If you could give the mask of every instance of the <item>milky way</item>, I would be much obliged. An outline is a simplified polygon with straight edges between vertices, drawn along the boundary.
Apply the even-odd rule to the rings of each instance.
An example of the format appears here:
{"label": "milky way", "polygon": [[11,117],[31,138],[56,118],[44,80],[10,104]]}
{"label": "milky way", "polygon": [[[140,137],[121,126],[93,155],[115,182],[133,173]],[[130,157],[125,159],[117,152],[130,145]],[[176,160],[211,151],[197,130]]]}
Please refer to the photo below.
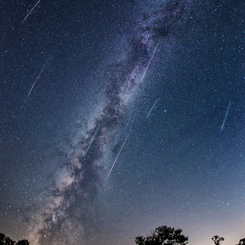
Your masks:
{"label": "milky way", "polygon": [[119,136],[122,132],[126,131],[127,137],[131,129],[133,120],[129,116],[129,107],[134,101],[135,96],[140,88],[140,84],[144,82],[144,78],[154,56],[158,51],[158,45],[171,35],[176,35],[187,17],[189,9],[189,1],[181,1],[175,0],[168,3],[160,3],[152,9],[145,12],[136,25],[130,36],[128,36],[126,46],[123,52],[116,58],[114,62],[105,69],[104,79],[105,83],[104,98],[99,104],[95,112],[91,113],[90,118],[77,141],[66,154],[65,167],[56,173],[54,186],[48,191],[42,194],[42,203],[30,221],[32,224],[29,239],[33,244],[75,244],[78,240],[77,233],[81,242],[86,235],[88,222],[92,226],[93,209],[93,204],[106,176],[111,168],[113,158],[118,151],[120,147],[117,147]]}

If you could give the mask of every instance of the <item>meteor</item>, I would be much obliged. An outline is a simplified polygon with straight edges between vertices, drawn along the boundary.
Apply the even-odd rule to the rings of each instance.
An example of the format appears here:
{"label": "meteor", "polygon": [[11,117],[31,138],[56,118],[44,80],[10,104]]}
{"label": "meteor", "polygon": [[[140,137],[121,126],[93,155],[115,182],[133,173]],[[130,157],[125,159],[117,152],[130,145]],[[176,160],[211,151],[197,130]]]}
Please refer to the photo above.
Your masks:
{"label": "meteor", "polygon": [[100,125],[99,125],[96,130],[92,138],[87,150],[84,156],[85,158],[87,153],[88,152],[91,145],[94,140],[97,133],[100,127]]}
{"label": "meteor", "polygon": [[26,16],[22,22],[22,23],[26,21],[24,20],[26,20],[33,10],[38,4],[41,0],[38,0],[38,1],[30,11]]}
{"label": "meteor", "polygon": [[151,108],[148,113],[146,117],[146,120],[148,118],[151,112],[157,103],[160,98],[161,97],[157,98],[157,100],[156,100]]}
{"label": "meteor", "polygon": [[120,151],[119,151],[117,156],[108,174],[106,178],[106,180],[107,180],[111,172],[114,167],[116,162],[117,162],[119,156],[127,140],[130,134],[131,130],[130,130],[125,139],[120,149]]}
{"label": "meteor", "polygon": [[220,129],[220,131],[221,133],[224,129],[225,124],[229,111],[231,105],[231,101],[230,101],[228,106],[227,109],[226,114],[225,112],[225,117],[223,121],[222,125]]}
{"label": "meteor", "polygon": [[140,84],[142,82],[150,65],[154,56],[157,49],[159,45],[159,40],[156,46],[150,59],[144,72],[140,81]]}
{"label": "meteor", "polygon": [[50,58],[48,58],[48,59],[42,68],[36,79],[31,88],[26,98],[28,98],[34,87],[36,83],[44,69]]}

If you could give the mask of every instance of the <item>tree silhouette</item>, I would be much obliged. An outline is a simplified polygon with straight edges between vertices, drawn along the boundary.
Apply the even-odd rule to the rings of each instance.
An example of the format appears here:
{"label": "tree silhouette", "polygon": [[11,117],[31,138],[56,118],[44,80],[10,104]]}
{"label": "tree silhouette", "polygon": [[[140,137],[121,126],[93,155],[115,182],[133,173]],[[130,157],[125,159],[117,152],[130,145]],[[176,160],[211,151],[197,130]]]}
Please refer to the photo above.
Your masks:
{"label": "tree silhouette", "polygon": [[26,240],[21,240],[17,242],[13,241],[10,237],[6,237],[5,234],[0,233],[0,245],[29,245],[29,242]]}
{"label": "tree silhouette", "polygon": [[0,233],[0,245],[3,245],[4,244],[5,236],[4,234]]}
{"label": "tree silhouette", "polygon": [[216,235],[212,237],[213,242],[214,240],[215,245],[220,245],[223,240],[224,242],[224,238],[222,237],[218,237],[220,236]]}
{"label": "tree silhouette", "polygon": [[175,230],[174,228],[165,226],[160,226],[155,229],[155,231],[153,231],[151,235],[147,236],[148,237],[139,236],[135,238],[135,243],[138,245],[186,245],[188,242],[188,237],[185,236],[181,234],[182,232],[182,230],[181,229],[177,229]]}
{"label": "tree silhouette", "polygon": [[245,238],[244,238],[242,239],[241,239],[237,245],[245,245]]}
{"label": "tree silhouette", "polygon": [[11,237],[6,237],[5,234],[0,233],[0,245],[14,245],[15,243],[16,242],[11,239],[9,238]]}
{"label": "tree silhouette", "polygon": [[28,240],[21,240],[17,242],[16,245],[29,245],[29,244]]}

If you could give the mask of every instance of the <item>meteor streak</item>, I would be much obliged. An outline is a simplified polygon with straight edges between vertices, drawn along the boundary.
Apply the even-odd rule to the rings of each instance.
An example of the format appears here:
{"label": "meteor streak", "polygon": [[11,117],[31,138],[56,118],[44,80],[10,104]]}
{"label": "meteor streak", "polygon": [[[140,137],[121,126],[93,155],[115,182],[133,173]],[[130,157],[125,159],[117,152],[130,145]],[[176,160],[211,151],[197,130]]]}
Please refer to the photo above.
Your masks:
{"label": "meteor streak", "polygon": [[26,21],[24,20],[26,20],[33,10],[38,4],[41,0],[38,0],[38,1],[30,11],[26,16],[22,22],[22,23]]}
{"label": "meteor streak", "polygon": [[231,101],[230,101],[228,106],[227,109],[224,120],[223,121],[222,125],[220,129],[220,131],[221,133],[224,129],[225,124],[229,111],[231,105]]}
{"label": "meteor streak", "polygon": [[146,120],[148,118],[151,112],[157,103],[160,98],[161,97],[157,98],[157,100],[156,100],[151,108],[148,113],[146,117]]}
{"label": "meteor streak", "polygon": [[84,156],[85,157],[87,153],[88,152],[91,145],[94,140],[97,133],[100,127],[100,125],[99,125],[96,130],[92,138],[87,150]]}
{"label": "meteor streak", "polygon": [[28,98],[34,87],[36,83],[44,69],[50,58],[48,58],[48,59],[42,68],[36,79],[31,88],[26,98]]}
{"label": "meteor streak", "polygon": [[140,84],[142,82],[150,65],[154,56],[157,49],[159,45],[159,40],[156,46],[150,59],[144,72],[140,81]]}
{"label": "meteor streak", "polygon": [[127,140],[130,134],[131,130],[130,130],[125,139],[120,149],[120,151],[119,151],[117,156],[108,174],[106,180],[107,180],[111,172],[114,167],[116,162],[117,162],[119,156]]}

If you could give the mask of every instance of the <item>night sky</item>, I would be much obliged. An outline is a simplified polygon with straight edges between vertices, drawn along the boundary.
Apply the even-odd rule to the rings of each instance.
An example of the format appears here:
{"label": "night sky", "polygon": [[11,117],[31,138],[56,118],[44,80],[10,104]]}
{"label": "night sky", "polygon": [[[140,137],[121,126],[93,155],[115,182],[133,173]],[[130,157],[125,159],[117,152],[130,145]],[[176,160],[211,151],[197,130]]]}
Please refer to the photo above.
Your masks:
{"label": "night sky", "polygon": [[189,237],[189,245],[204,245],[213,244],[211,238],[215,235],[225,237],[224,245],[233,245],[245,236],[245,123],[245,0],[170,0],[138,1],[94,0],[26,1],[8,0],[0,2],[0,210],[0,231],[15,240],[28,239],[31,245],[65,245],[70,244],[133,245],[136,236],[146,235],[160,225],[165,225],[183,229],[183,234]]}

